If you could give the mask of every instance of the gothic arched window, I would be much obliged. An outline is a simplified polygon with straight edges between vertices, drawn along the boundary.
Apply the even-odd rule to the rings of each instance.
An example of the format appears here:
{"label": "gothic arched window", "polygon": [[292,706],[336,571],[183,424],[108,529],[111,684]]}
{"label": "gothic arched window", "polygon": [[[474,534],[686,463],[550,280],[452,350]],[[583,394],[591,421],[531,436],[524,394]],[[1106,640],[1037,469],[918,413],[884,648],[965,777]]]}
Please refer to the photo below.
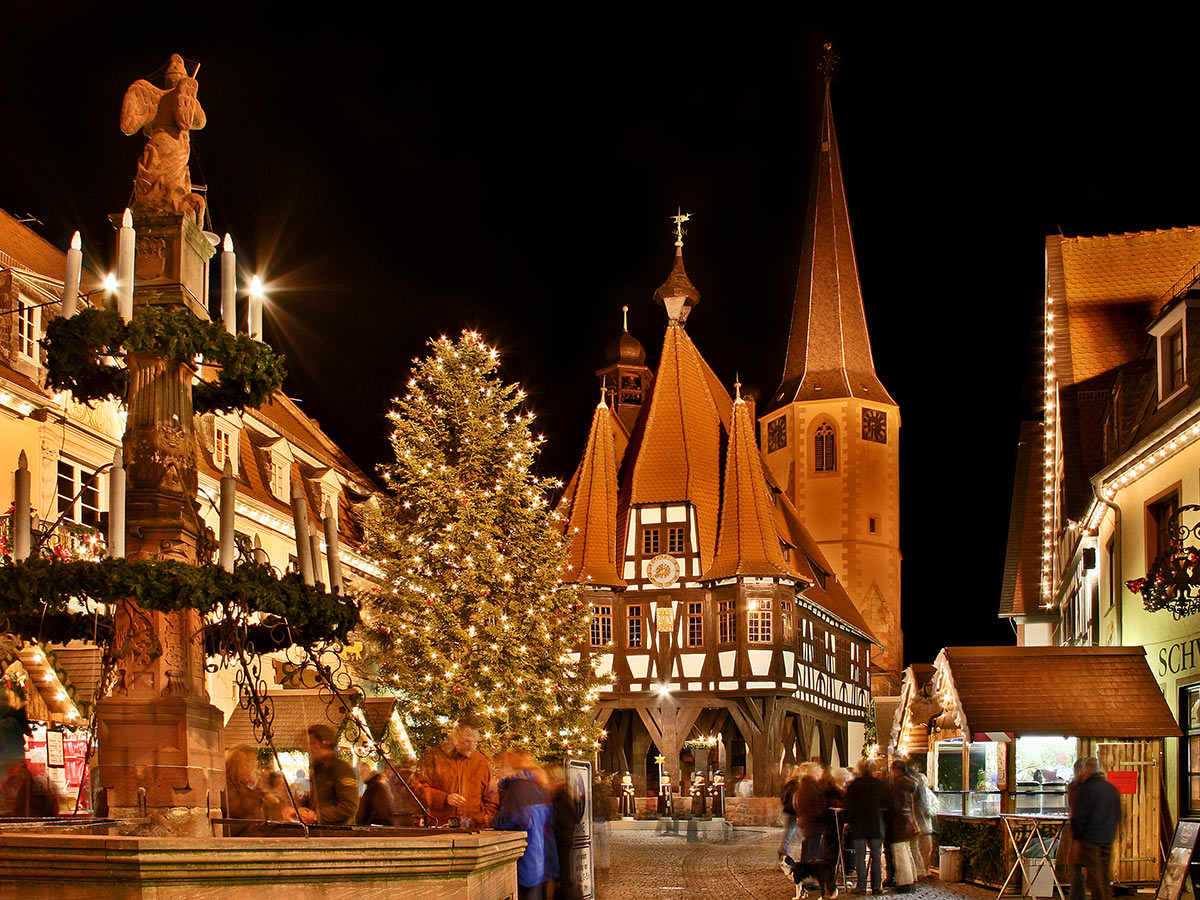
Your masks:
{"label": "gothic arched window", "polygon": [[824,422],[816,430],[814,436],[814,452],[815,472],[836,471],[836,441],[834,429],[828,422]]}

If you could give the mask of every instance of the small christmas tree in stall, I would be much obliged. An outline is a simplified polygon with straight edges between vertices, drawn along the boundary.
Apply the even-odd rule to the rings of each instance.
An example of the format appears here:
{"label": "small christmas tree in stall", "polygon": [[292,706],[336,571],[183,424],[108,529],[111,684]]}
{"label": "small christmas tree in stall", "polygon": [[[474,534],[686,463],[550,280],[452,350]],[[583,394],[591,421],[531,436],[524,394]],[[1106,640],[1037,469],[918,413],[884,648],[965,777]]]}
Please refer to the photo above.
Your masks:
{"label": "small christmas tree in stall", "polygon": [[560,517],[546,496],[558,483],[534,475],[532,467],[542,439],[530,432],[533,414],[522,409],[523,391],[498,379],[499,357],[475,332],[466,332],[455,342],[444,337],[430,343],[432,353],[415,364],[407,392],[390,413],[395,461],[382,468],[388,489],[367,525],[367,548],[384,571],[383,587],[363,617],[370,619],[371,659],[384,683],[400,694],[413,743],[420,751],[441,741],[455,717],[470,710],[482,720],[488,750],[518,744],[542,759],[594,750],[600,735],[591,714],[598,683],[587,659],[575,652],[587,632],[589,612],[573,585],[563,584],[567,550]]}

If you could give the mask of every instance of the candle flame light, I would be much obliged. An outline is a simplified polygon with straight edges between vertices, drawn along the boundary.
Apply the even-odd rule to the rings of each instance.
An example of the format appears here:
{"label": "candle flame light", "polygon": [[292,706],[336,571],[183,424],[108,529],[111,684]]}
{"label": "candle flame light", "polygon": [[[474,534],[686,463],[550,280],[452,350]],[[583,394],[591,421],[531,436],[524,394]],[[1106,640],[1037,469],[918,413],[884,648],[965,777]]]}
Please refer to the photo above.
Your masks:
{"label": "candle flame light", "polygon": [[111,293],[115,292],[117,285],[116,274],[109,272],[104,279],[104,288],[107,292]]}

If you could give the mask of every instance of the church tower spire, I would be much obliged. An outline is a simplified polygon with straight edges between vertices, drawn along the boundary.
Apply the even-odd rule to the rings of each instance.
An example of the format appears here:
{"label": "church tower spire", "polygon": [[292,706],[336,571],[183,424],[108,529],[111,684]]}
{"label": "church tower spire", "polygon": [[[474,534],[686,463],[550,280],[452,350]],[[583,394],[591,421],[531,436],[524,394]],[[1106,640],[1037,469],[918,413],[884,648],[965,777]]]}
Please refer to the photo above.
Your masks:
{"label": "church tower spire", "polygon": [[825,91],[819,138],[802,245],[801,258],[782,384],[770,403],[771,410],[795,401],[850,397],[890,404],[894,403],[875,373],[862,296],[831,103],[832,70],[837,59],[828,43],[821,69],[825,74]]}
{"label": "church tower spire", "polygon": [[855,605],[885,649],[873,662],[875,695],[897,691],[903,660],[903,639],[900,622],[901,558],[899,547],[899,408],[877,377],[872,356],[831,103],[832,69],[836,59],[828,43],[821,69],[825,77],[824,100],[783,379],[761,416],[762,434],[768,467],[795,507]]}

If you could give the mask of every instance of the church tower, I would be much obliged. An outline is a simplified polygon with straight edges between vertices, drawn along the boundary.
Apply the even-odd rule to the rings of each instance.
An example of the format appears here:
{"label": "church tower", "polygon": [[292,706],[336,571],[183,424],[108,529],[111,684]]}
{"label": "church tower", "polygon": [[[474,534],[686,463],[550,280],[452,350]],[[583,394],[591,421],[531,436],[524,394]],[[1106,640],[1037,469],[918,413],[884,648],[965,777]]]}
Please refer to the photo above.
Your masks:
{"label": "church tower", "polygon": [[824,103],[783,378],[760,418],[762,439],[770,471],[797,509],[852,599],[884,647],[872,661],[874,694],[897,693],[904,655],[901,625],[901,555],[899,547],[899,408],[876,376],[866,321],[831,106],[830,90],[833,56],[826,45]]}

